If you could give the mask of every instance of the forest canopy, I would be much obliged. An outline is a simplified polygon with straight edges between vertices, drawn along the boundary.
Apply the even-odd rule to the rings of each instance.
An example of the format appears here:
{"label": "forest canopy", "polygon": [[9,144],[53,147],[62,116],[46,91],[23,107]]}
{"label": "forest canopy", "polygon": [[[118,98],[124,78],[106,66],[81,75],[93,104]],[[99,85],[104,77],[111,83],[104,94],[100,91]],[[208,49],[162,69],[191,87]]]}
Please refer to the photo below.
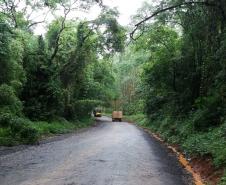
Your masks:
{"label": "forest canopy", "polygon": [[[0,7],[0,81],[0,126],[9,137],[16,135],[18,138],[22,137],[23,132],[27,132],[30,138],[35,137],[36,130],[32,130],[31,121],[49,121],[63,118],[69,121],[80,120],[91,115],[92,109],[97,106],[101,106],[108,105],[115,95],[114,86],[114,79],[110,64],[109,58],[116,53],[123,51],[126,37],[125,30],[117,21],[118,15],[117,10],[102,5],[102,2],[97,0],[43,0],[38,1],[22,0],[0,0]],[[88,11],[93,5],[98,5],[102,10],[100,15],[96,18],[92,20],[70,18],[69,14],[84,11]],[[40,24],[45,22],[50,16],[54,18],[46,27],[46,33],[43,35],[38,35],[34,33],[34,28]],[[41,13],[43,20],[39,21],[34,17]],[[30,137],[29,132],[33,132]]]}

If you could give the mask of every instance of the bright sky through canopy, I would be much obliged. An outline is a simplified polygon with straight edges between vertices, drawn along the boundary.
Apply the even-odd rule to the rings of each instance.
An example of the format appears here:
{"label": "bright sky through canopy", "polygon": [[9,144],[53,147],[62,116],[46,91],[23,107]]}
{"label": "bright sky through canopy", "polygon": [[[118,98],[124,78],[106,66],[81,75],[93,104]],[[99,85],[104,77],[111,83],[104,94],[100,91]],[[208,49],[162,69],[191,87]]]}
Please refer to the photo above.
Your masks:
{"label": "bright sky through canopy", "polygon": [[[117,7],[120,13],[120,15],[119,22],[123,25],[125,25],[129,24],[130,20],[130,16],[136,14],[137,9],[141,7],[143,2],[146,0],[104,0],[104,3],[109,6],[112,7]],[[151,0],[147,0],[145,1],[150,3],[153,1]]]}
{"label": "bright sky through canopy", "polygon": [[[106,5],[112,8],[116,6],[120,13],[119,21],[120,25],[121,24],[124,26],[128,25],[130,22],[130,17],[135,14],[136,14],[138,8],[139,9],[142,5],[144,1],[145,1],[149,3],[152,3],[159,0],[103,0],[104,5]],[[72,13],[78,15],[76,16],[82,19],[82,18],[86,18],[90,20],[94,19],[97,17],[100,12],[100,8],[98,6],[94,6],[87,15],[86,15],[82,13]],[[37,35],[44,34],[46,31],[44,25],[41,25],[41,24],[36,27],[35,32]],[[50,22],[54,19],[50,17],[52,16],[49,16],[47,21]],[[69,18],[71,18],[70,15]]]}

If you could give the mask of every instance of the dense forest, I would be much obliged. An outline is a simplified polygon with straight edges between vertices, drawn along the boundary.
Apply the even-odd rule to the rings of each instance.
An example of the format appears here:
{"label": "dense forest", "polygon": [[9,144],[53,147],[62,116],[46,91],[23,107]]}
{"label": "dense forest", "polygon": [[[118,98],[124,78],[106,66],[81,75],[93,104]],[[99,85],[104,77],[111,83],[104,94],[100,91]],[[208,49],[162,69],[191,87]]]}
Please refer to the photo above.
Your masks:
{"label": "dense forest", "polygon": [[[114,53],[122,51],[124,47],[125,35],[125,29],[117,23],[117,19],[118,13],[116,9],[111,9],[103,5],[98,1],[63,1],[59,0],[45,1],[31,1],[1,0],[0,5],[1,10],[0,17],[0,27],[1,31],[0,42],[0,129],[0,138],[1,144],[32,143],[38,139],[40,133],[52,133],[63,131],[75,127],[77,123],[71,124],[68,122],[76,122],[90,116],[91,111],[95,106],[108,105],[114,97],[114,79],[110,65],[109,59]],[[72,11],[86,11],[94,5],[99,5],[102,9],[101,14],[95,19],[91,21],[67,18]],[[46,35],[41,35],[34,34],[34,30],[37,25],[44,21],[36,21],[33,15],[35,12],[47,16],[51,13],[53,19],[46,27]]]}
{"label": "dense forest", "polygon": [[[101,106],[110,109],[112,101],[120,100],[120,107],[128,117],[137,121],[142,125],[161,135],[166,141],[180,146],[180,148],[188,157],[195,156],[205,157],[212,160],[215,169],[224,169],[226,165],[226,122],[225,117],[226,107],[226,0],[202,0],[198,1],[176,0],[161,0],[157,3],[150,4],[146,3],[132,16],[130,25],[126,27],[121,26],[117,21],[119,13],[116,9],[105,6],[104,2],[96,0],[82,0],[78,1],[68,0],[42,0],[38,1],[0,0],[0,7],[0,104],[0,144],[9,145],[20,143],[35,143],[42,133],[55,133],[82,126],[85,118],[89,117],[94,107]],[[32,17],[32,12],[51,13],[54,18],[46,27],[46,35],[38,35],[34,33],[35,27],[43,21],[37,21]],[[102,9],[99,16],[91,21],[80,19],[71,19],[68,15],[75,10],[87,11],[93,6],[98,6]],[[226,185],[226,173],[220,183]]]}
{"label": "dense forest", "polygon": [[[121,95],[122,108],[126,114],[131,115],[129,118],[159,134],[166,141],[180,147],[187,157],[201,156],[205,159],[212,160],[216,169],[223,169],[226,165],[226,142],[225,138],[226,128],[225,116],[226,106],[225,98],[226,88],[225,84],[226,76],[225,66],[226,32],[226,2],[222,0],[187,1],[181,0],[162,0],[158,5],[145,3],[132,18],[132,25],[129,29],[131,39],[129,44],[123,53],[114,58],[115,69],[118,75],[117,85]],[[220,184],[226,184],[225,178],[223,178]]]}

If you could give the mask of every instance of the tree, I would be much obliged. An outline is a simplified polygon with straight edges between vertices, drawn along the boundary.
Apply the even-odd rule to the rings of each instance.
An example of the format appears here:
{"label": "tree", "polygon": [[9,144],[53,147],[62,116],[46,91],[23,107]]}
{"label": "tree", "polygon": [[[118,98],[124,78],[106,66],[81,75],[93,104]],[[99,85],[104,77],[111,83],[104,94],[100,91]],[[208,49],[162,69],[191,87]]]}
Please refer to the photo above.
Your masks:
{"label": "tree", "polygon": [[[135,25],[135,29],[131,32],[131,37],[136,40],[137,50],[144,49],[151,52],[151,56],[145,68],[145,72],[143,78],[146,85],[146,111],[150,118],[153,115],[161,115],[166,114],[175,117],[179,117],[187,115],[194,111],[200,112],[202,118],[194,123],[197,129],[204,129],[221,123],[219,118],[223,115],[218,113],[218,108],[224,112],[224,102],[220,95],[220,91],[224,91],[222,81],[219,80],[219,74],[222,74],[222,63],[224,55],[219,54],[220,48],[224,48],[225,20],[225,2],[221,1],[184,1],[174,0],[167,2],[163,1],[157,6],[155,11],[151,8],[152,13],[148,17],[136,16],[139,22]],[[134,38],[136,32],[139,35]],[[207,114],[211,114],[210,118]],[[178,24],[175,27],[174,23]]]}

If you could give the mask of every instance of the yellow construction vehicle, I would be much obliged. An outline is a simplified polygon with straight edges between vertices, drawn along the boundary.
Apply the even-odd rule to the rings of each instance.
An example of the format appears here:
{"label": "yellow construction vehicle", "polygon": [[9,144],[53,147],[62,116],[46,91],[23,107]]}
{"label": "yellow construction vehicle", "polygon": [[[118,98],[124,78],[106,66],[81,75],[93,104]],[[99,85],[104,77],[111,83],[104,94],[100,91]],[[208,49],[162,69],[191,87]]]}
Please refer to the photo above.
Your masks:
{"label": "yellow construction vehicle", "polygon": [[93,112],[94,116],[97,117],[101,117],[102,116],[102,112],[100,108],[95,108]]}

